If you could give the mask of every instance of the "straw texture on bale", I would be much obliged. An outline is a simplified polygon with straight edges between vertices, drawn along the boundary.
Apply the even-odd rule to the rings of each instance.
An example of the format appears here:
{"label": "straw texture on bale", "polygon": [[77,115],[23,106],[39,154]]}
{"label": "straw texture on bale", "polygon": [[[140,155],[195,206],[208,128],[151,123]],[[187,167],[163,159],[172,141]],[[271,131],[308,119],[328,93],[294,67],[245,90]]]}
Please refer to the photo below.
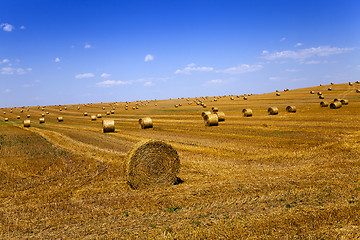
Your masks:
{"label": "straw texture on bale", "polygon": [[153,123],[151,118],[150,117],[147,117],[139,119],[139,122],[141,129],[153,128]]}
{"label": "straw texture on bale", "polygon": [[115,132],[115,121],[113,120],[103,120],[102,123],[103,127],[103,131],[104,133],[111,132]]}
{"label": "straw texture on bale", "polygon": [[45,123],[45,118],[43,117],[41,118],[39,118],[39,122],[40,124]]}
{"label": "straw texture on bale", "polygon": [[337,109],[341,107],[342,105],[343,104],[339,101],[337,101],[330,104],[330,106],[331,109]]}
{"label": "straw texture on bale", "polygon": [[62,116],[58,116],[60,117],[57,117],[57,121],[59,122],[63,122],[63,120],[64,120]]}
{"label": "straw texture on bale", "polygon": [[96,115],[91,115],[90,119],[91,117],[91,121],[96,121],[97,117],[96,119]]}
{"label": "straw texture on bale", "polygon": [[244,109],[242,110],[244,117],[251,117],[253,113],[252,110],[253,109]]}
{"label": "straw texture on bale", "polygon": [[329,103],[325,101],[321,101],[320,104],[321,107],[328,107]]}
{"label": "straw texture on bale", "polygon": [[138,143],[129,153],[126,160],[126,167],[125,165],[127,181],[131,188],[136,189],[142,189],[152,187],[170,186],[176,184],[178,179],[176,175],[180,172],[180,160],[177,151],[172,148],[172,146],[162,141],[157,141],[151,140]]}
{"label": "straw texture on bale", "polygon": [[208,114],[204,116],[205,127],[206,126],[218,126],[218,115],[216,114]]}
{"label": "straw texture on bale", "polygon": [[346,99],[341,99],[340,101],[342,105],[348,105],[349,101]]}
{"label": "straw texture on bale", "polygon": [[278,108],[276,107],[272,107],[268,108],[268,113],[271,115],[277,115],[278,113]]}
{"label": "straw texture on bale", "polygon": [[24,127],[30,127],[31,123],[30,120],[24,120],[23,123]]}
{"label": "straw texture on bale", "polygon": [[202,116],[204,119],[206,115],[208,115],[212,114],[211,111],[204,111],[202,112]]}
{"label": "straw texture on bale", "polygon": [[218,115],[218,120],[219,122],[224,121],[225,121],[225,113],[223,112],[216,112],[217,117]]}
{"label": "straw texture on bale", "polygon": [[294,113],[296,112],[296,106],[287,106],[286,109],[287,112]]}

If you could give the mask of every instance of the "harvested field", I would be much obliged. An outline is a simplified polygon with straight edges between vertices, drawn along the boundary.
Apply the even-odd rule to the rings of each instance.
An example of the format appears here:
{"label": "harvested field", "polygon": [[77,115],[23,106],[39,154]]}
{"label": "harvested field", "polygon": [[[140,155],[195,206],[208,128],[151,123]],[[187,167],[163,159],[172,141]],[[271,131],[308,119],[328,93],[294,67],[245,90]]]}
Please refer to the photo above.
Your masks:
{"label": "harvested field", "polygon": [[[42,238],[137,239],[355,239],[360,237],[360,95],[348,83],[289,90],[276,97],[274,93],[253,95],[245,101],[241,98],[217,97],[216,105],[226,116],[226,120],[215,127],[206,127],[201,114],[204,110],[201,105],[187,104],[188,99],[159,100],[145,104],[135,111],[125,111],[126,102],[114,103],[117,110],[109,116],[104,114],[101,120],[115,120],[116,132],[103,133],[102,121],[90,121],[89,116],[94,116],[105,104],[67,105],[67,110],[60,113],[66,121],[58,123],[59,106],[44,106],[48,113],[45,124],[31,118],[31,128],[24,127],[23,122],[27,115],[40,116],[42,109],[34,106],[27,111],[1,109],[0,126],[0,239]],[[176,176],[180,179],[175,185],[133,189],[127,184],[126,165],[126,156],[138,143],[149,140],[159,140],[171,145],[180,157],[180,170]],[[321,106],[319,97],[309,91],[326,92],[325,99],[329,103],[335,98],[348,100],[348,104],[336,110]],[[155,129],[145,130],[139,128],[139,117],[148,116],[156,123]],[[270,106],[276,106],[280,111],[276,116],[270,115],[267,110]],[[296,106],[296,115],[285,112],[286,106]],[[252,109],[252,117],[244,118],[243,109]],[[201,100],[211,108],[213,97]],[[129,107],[135,106],[137,102],[128,102]],[[190,102],[197,102],[196,98],[190,98]],[[174,108],[174,104],[183,104],[178,108]],[[331,86],[334,91],[326,91]]]}

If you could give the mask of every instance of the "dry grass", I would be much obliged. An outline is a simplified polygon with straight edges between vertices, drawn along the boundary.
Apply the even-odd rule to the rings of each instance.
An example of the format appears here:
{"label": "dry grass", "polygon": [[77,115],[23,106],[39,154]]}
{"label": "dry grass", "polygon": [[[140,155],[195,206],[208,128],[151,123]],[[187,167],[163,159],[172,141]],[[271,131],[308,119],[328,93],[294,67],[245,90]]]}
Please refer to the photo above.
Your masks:
{"label": "dry grass", "polygon": [[[286,91],[277,96],[272,93],[250,96],[246,102],[241,98],[217,97],[216,106],[226,113],[226,121],[215,127],[205,127],[200,114],[203,110],[201,105],[188,105],[186,99],[158,100],[142,106],[137,111],[125,111],[125,103],[113,103],[117,110],[110,118],[116,120],[118,131],[111,133],[103,134],[101,121],[91,121],[76,109],[78,105],[67,106],[68,110],[61,112],[66,120],[59,125],[56,118],[60,106],[46,106],[47,116],[45,125],[33,120],[30,128],[24,128],[17,115],[26,120],[26,115],[37,116],[41,115],[41,108],[31,107],[26,111],[3,109],[9,121],[4,123],[5,115],[0,116],[0,239],[21,238],[55,238],[186,239],[355,239],[360,237],[360,96],[355,90],[359,85],[350,86],[346,83],[332,85],[332,91],[326,91],[330,85]],[[138,142],[149,139],[160,140],[170,143],[180,156],[181,170],[177,176],[185,182],[173,186],[133,190],[127,185],[124,164],[126,155]],[[320,106],[318,96],[310,92],[326,92],[325,101],[330,102],[335,98],[349,100],[349,104],[335,110]],[[142,115],[156,119],[157,124],[155,129],[147,132],[138,128],[138,120]],[[268,115],[267,108],[276,105],[280,110],[293,105],[297,107],[296,115],[281,110],[277,116]],[[104,104],[89,104],[79,106],[90,115],[95,115]],[[242,108],[252,108],[253,118],[243,118]],[[213,97],[201,100],[210,106]],[[173,104],[184,105],[175,109]]]}

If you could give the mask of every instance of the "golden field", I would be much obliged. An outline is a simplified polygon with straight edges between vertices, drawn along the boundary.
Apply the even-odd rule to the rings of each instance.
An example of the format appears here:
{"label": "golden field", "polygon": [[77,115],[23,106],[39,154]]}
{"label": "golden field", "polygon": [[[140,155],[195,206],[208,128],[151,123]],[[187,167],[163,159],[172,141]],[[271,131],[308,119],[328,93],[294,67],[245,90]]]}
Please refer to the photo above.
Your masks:
{"label": "golden field", "polygon": [[[143,239],[360,239],[360,93],[356,92],[360,85],[355,83],[351,86],[346,83],[283,91],[277,97],[275,92],[248,96],[248,100],[235,96],[231,96],[199,98],[207,105],[207,109],[195,104],[195,98],[130,102],[128,111],[123,102],[73,105],[61,106],[29,107],[2,108],[0,114],[0,239],[26,238]],[[127,185],[124,167],[125,156],[137,142],[148,139],[162,140],[172,145],[180,156],[181,168],[178,176],[183,182],[175,186],[133,190]],[[206,127],[201,116],[202,111],[211,109],[213,105],[226,114],[226,120],[213,127]],[[324,100],[330,103],[334,98],[347,99],[350,103],[338,109],[322,108],[319,103]],[[115,133],[103,133],[101,119],[115,119]],[[138,119],[146,116],[152,117],[154,129],[140,129]],[[252,108],[253,117],[244,117],[241,111],[245,108]],[[279,108],[279,115],[269,115],[267,109],[273,106]],[[297,113],[289,113],[284,110],[290,105],[296,105]],[[23,122],[30,114],[31,128],[23,128]],[[103,117],[92,122],[89,116],[101,113]],[[39,118],[45,112],[45,123],[39,124]],[[317,91],[322,91],[325,99],[319,99]],[[63,116],[64,122],[56,121],[59,116]],[[105,115],[114,108],[115,114]],[[137,102],[139,109],[133,110]]]}

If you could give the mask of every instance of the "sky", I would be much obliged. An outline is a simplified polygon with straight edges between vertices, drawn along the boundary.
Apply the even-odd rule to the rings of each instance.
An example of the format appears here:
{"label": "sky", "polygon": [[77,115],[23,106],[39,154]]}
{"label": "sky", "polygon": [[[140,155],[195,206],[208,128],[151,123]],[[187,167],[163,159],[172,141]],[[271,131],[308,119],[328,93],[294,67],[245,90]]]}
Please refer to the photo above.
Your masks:
{"label": "sky", "polygon": [[238,0],[234,1],[226,0],[142,0],[101,0],[0,0],[0,107],[89,103],[194,97],[252,93],[259,94],[287,88],[292,89],[315,86],[321,84],[354,82],[360,79],[360,0]]}

